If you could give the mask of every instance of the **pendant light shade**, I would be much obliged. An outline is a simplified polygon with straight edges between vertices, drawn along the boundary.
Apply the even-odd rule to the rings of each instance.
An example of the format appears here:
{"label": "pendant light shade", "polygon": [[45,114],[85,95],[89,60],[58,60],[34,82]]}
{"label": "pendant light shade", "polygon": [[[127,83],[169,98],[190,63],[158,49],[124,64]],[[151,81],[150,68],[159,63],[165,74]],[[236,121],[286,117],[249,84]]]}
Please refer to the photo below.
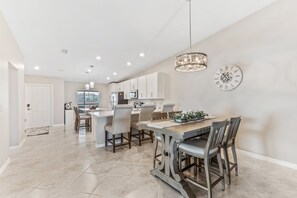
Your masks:
{"label": "pendant light shade", "polygon": [[91,89],[95,88],[94,87],[94,82],[92,80],[89,84]]}
{"label": "pendant light shade", "polygon": [[88,90],[90,89],[90,85],[88,84],[89,83],[85,84],[85,89]]}
{"label": "pendant light shade", "polygon": [[191,28],[191,0],[187,0],[189,1],[189,32],[190,48],[190,52],[182,54],[177,56],[175,62],[175,70],[179,72],[192,72],[199,71],[203,70],[207,68],[207,64],[208,60],[207,58],[207,54],[199,52],[192,52],[192,47]]}

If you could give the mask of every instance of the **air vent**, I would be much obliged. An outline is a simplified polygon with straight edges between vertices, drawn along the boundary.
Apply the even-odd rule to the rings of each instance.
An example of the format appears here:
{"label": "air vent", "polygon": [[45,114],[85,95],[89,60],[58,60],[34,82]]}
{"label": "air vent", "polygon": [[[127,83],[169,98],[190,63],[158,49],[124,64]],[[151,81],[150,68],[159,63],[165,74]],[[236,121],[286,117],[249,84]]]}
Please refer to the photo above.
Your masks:
{"label": "air vent", "polygon": [[61,53],[64,54],[68,54],[68,50],[66,49],[61,49]]}

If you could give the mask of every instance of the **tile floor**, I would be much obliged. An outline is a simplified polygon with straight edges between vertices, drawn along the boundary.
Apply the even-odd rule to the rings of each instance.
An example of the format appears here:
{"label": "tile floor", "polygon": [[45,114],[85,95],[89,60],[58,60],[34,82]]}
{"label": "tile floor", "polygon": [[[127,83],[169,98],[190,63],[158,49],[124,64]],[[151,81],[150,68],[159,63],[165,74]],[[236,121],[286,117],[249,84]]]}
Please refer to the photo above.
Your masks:
{"label": "tile floor", "polygon": [[[181,195],[166,184],[149,174],[149,172],[152,167],[152,144],[149,142],[140,147],[134,144],[130,150],[126,148],[117,148],[115,155],[110,148],[106,150],[105,148],[95,149],[90,132],[84,137],[80,137],[71,130],[65,132],[63,128],[51,130],[49,135],[36,136],[27,138],[27,142],[19,149],[11,152],[11,163],[4,173],[0,177],[0,198],[7,198],[99,198],[170,198],[181,197]],[[232,185],[227,187],[223,193],[220,189],[220,185],[214,188],[214,198],[242,198],[246,197],[261,198],[290,198],[297,197],[297,171],[239,154],[240,170],[238,178],[232,174]],[[204,191],[192,186],[198,197],[207,197]]]}

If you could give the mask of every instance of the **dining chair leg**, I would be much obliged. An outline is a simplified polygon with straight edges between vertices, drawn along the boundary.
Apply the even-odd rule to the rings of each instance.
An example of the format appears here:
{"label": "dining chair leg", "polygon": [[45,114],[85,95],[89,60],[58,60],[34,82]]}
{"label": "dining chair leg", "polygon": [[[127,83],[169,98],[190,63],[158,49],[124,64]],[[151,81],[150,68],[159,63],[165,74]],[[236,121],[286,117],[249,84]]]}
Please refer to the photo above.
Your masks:
{"label": "dining chair leg", "polygon": [[237,157],[235,145],[234,143],[231,147],[232,147],[232,151],[235,167],[235,173],[237,177],[238,175],[238,166]]}
{"label": "dining chair leg", "polygon": [[194,157],[194,165],[195,163],[194,168],[194,176],[197,176],[197,159],[198,158]]}
{"label": "dining chair leg", "polygon": [[178,163],[179,169],[181,172],[182,168],[182,153],[180,150],[178,153]]}
{"label": "dining chair leg", "polygon": [[144,130],[141,131],[142,137],[143,140],[144,138]]}
{"label": "dining chair leg", "polygon": [[138,132],[139,146],[141,146],[141,134],[142,136],[140,129]]}
{"label": "dining chair leg", "polygon": [[156,160],[157,150],[158,144],[158,142],[155,137],[154,146],[154,150],[153,163],[153,168],[155,168]]}
{"label": "dining chair leg", "polygon": [[113,153],[115,153],[115,135],[113,133],[112,137],[113,147]]}
{"label": "dining chair leg", "polygon": [[202,170],[201,169],[201,163],[202,165],[201,160],[199,157],[198,162],[198,170],[200,174]]}
{"label": "dining chair leg", "polygon": [[208,198],[212,198],[212,194],[211,181],[209,165],[209,159],[207,158],[205,159],[204,160],[204,164],[206,176],[207,189],[208,193]]}
{"label": "dining chair leg", "polygon": [[121,145],[123,142],[123,133],[121,133]]}
{"label": "dining chair leg", "polygon": [[109,132],[105,131],[105,147],[107,147],[107,145],[108,133]]}
{"label": "dining chair leg", "polygon": [[153,131],[150,131],[151,142],[153,143]]}
{"label": "dining chair leg", "polygon": [[225,189],[224,173],[222,161],[221,154],[220,151],[217,155],[217,162],[218,160],[220,174],[222,187],[222,191],[226,190]]}
{"label": "dining chair leg", "polygon": [[228,152],[228,148],[226,147],[223,148],[224,158],[225,166],[226,170],[227,180],[227,184],[229,185],[231,184],[231,180],[230,167]]}
{"label": "dining chair leg", "polygon": [[131,149],[131,132],[128,133],[129,149]]}

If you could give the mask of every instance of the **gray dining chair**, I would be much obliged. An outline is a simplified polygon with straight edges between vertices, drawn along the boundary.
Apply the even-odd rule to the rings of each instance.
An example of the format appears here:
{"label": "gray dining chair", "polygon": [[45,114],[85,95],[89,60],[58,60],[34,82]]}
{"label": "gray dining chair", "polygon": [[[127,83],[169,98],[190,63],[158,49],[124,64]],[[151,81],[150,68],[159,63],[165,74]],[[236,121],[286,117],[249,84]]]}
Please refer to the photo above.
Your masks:
{"label": "gray dining chair", "polygon": [[[163,154],[157,154],[158,147],[158,143],[162,142],[162,140],[161,136],[155,133],[154,138],[154,145],[153,149],[154,147],[153,156],[154,154],[153,159],[153,166],[155,169],[156,161],[159,163],[162,162],[157,158],[159,157]],[[166,120],[167,118],[167,113],[165,112],[154,112],[152,113],[151,114],[151,120]]]}
{"label": "gray dining chair", "polygon": [[[230,118],[230,123],[227,131],[225,136],[223,140],[223,147],[222,145],[224,156],[224,160],[227,178],[228,178],[227,182],[230,186],[231,182],[231,173],[230,173],[234,168],[236,176],[238,176],[238,164],[236,150],[235,145],[235,141],[239,126],[241,121],[241,117],[240,116],[238,117],[234,117]],[[228,154],[228,148],[230,148],[231,146],[233,158],[234,162],[230,162]]]}
{"label": "gray dining chair", "polygon": [[[114,111],[114,113],[112,123],[105,126],[105,147],[107,147],[108,142],[112,144],[113,148],[113,153],[115,153],[115,147],[126,145],[129,145],[129,150],[131,147],[131,111],[133,107],[132,105],[116,105]],[[120,144],[116,144],[115,140],[117,140],[118,139],[122,140]],[[112,134],[112,139],[108,139],[108,133]],[[128,133],[128,138],[124,137],[123,133]],[[127,140],[129,142],[124,143],[123,144],[123,139]],[[120,135],[120,137],[116,137],[116,135]]]}
{"label": "gray dining chair", "polygon": [[[179,151],[179,167],[181,171],[185,171],[192,166],[189,166],[183,169],[182,166],[182,153],[192,156],[195,158],[202,159],[204,160],[204,165],[206,177],[206,186],[198,183],[198,182],[188,178],[186,180],[198,187],[202,188],[208,192],[208,198],[212,198],[212,189],[215,185],[221,181],[222,190],[225,190],[225,186],[224,175],[223,165],[221,157],[221,149],[226,128],[228,124],[227,120],[219,122],[213,122],[211,126],[210,133],[207,141],[202,139],[193,139],[186,141],[182,142],[178,147]],[[210,160],[216,156],[219,166],[219,174],[210,171]],[[211,178],[210,173],[215,174],[218,178],[213,182],[211,182]],[[195,169],[197,168],[197,164],[195,164]]]}
{"label": "gray dining chair", "polygon": [[[137,138],[139,142],[139,146],[141,146],[141,142],[150,139],[152,143],[153,141],[153,132],[151,131],[148,132],[150,133],[145,132],[145,131],[139,123],[139,122],[146,121],[150,121],[151,119],[151,113],[153,113],[156,107],[155,105],[149,104],[143,104],[140,109],[139,118],[137,122],[132,122],[131,127],[132,125],[132,129],[135,129],[139,132],[136,134],[132,134],[133,137]],[[149,136],[149,138],[145,138],[145,135]]]}
{"label": "gray dining chair", "polygon": [[87,132],[88,131],[91,131],[92,127],[92,120],[90,115],[84,114],[79,113],[79,111],[77,107],[73,107],[75,114],[75,122],[74,127],[77,132],[79,132],[80,128],[85,128]]}

